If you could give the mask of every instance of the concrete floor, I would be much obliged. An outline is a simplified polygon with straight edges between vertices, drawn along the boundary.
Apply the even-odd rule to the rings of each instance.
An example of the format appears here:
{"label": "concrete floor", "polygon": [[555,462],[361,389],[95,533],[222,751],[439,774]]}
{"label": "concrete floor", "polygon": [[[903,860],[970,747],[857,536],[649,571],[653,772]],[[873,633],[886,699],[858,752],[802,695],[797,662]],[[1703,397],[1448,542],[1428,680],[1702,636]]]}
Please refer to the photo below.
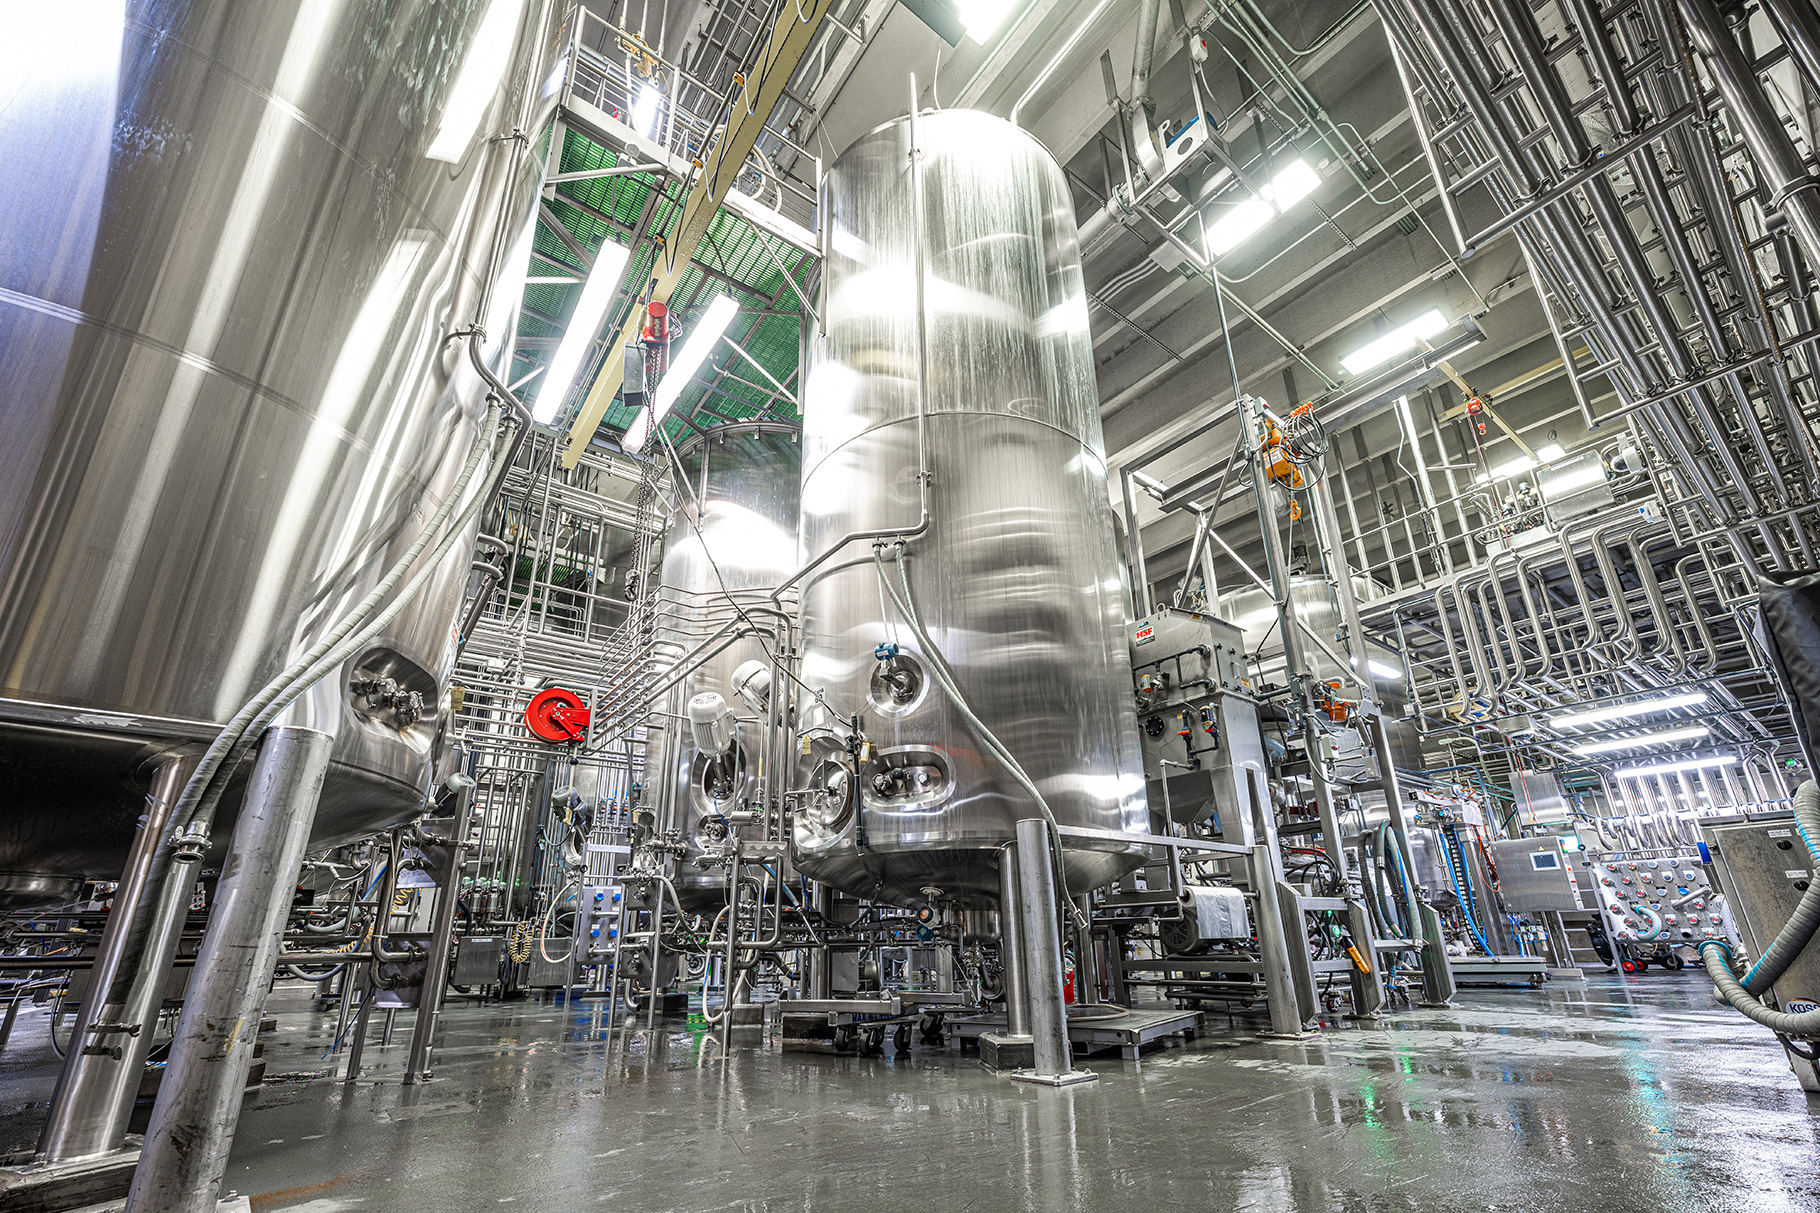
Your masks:
{"label": "concrete floor", "polygon": [[[907,1056],[867,1059],[767,1050],[755,1030],[740,1034],[729,1066],[697,1029],[666,1031],[649,1057],[642,1040],[609,1048],[585,1004],[455,1007],[431,1084],[401,1087],[404,1030],[389,1049],[368,1048],[368,1077],[351,1087],[330,1078],[333,1017],[308,1013],[297,995],[278,995],[281,1029],[267,1038],[271,1077],[243,1116],[227,1182],[260,1210],[303,1211],[606,1207],[624,1210],[941,1210],[1162,1210],[1357,1211],[1494,1209],[1716,1213],[1820,1209],[1819,1108],[1799,1091],[1772,1037],[1713,1004],[1698,977],[1650,973],[1634,979],[1603,975],[1534,991],[1464,991],[1453,1010],[1399,1012],[1368,1028],[1339,1024],[1306,1044],[1265,1042],[1218,1016],[1207,1039],[1133,1063],[1096,1057],[1100,1083],[1055,1092],[989,1077],[967,1056],[920,1047]],[[40,1015],[22,1019],[18,1048],[0,1059],[0,1142],[29,1145],[53,1078]]]}

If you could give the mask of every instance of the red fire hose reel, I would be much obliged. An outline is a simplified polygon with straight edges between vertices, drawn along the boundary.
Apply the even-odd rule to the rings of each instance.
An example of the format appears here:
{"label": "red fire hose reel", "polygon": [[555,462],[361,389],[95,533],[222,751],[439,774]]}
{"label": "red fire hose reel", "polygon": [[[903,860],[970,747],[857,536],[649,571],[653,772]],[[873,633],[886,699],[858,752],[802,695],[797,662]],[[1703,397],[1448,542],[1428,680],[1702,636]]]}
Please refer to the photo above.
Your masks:
{"label": "red fire hose reel", "polygon": [[526,727],[540,740],[553,745],[567,744],[585,739],[591,714],[579,694],[564,688],[555,687],[544,690],[531,699],[525,713]]}

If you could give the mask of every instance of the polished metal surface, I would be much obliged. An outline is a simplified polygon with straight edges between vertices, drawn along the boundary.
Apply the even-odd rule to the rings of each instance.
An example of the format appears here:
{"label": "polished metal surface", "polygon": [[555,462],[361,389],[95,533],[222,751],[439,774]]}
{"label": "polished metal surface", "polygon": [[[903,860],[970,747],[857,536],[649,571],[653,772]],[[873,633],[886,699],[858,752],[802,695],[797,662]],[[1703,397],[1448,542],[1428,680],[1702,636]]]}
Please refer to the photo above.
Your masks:
{"label": "polished metal surface", "polygon": [[[1129,596],[1114,539],[1081,268],[1068,188],[1056,163],[1034,139],[994,116],[950,109],[918,117],[923,183],[930,527],[906,549],[911,603],[948,661],[971,707],[1024,766],[1061,823],[1141,834],[1147,821],[1124,632]],[[1035,807],[923,669],[911,629],[889,605],[868,545],[854,542],[817,569],[803,585],[803,680],[827,700],[804,707],[799,787],[838,778],[837,718],[860,713],[877,748],[854,788],[808,800],[795,817],[794,854],[802,871],[861,895],[912,904],[930,888],[962,905],[996,905],[1001,884],[996,851]],[[919,517],[917,264],[913,246],[909,120],[896,120],[861,138],[832,164],[824,184],[826,334],[812,330],[804,401],[803,556],[813,560],[851,530],[916,526]],[[1071,841],[1065,860],[1070,893],[1103,885],[1140,861],[1135,847]],[[898,644],[916,684],[903,703],[888,690],[874,649]]]}
{"label": "polished metal surface", "polygon": [[[535,161],[496,135],[530,111],[547,8],[544,0],[377,5],[138,1],[118,6],[37,5],[8,26],[8,102],[0,112],[0,230],[0,414],[0,699],[63,711],[64,724],[0,723],[0,768],[8,785],[0,871],[105,876],[120,870],[141,807],[145,761],[165,751],[165,733],[132,725],[145,716],[210,730],[368,590],[440,501],[474,438],[484,391],[448,333],[482,315],[483,287],[502,248],[514,246],[536,201]],[[371,647],[294,711],[337,739],[316,841],[342,839],[410,816],[428,786],[445,714],[440,702],[471,553],[459,544],[436,579]],[[351,692],[350,679],[389,676],[428,705],[414,722]],[[502,368],[520,291],[506,282],[486,302],[487,357]],[[474,132],[448,159],[429,158],[445,123]],[[470,57],[498,59],[498,76],[461,74]]]}
{"label": "polished metal surface", "polygon": [[195,884],[194,864],[176,860],[168,830],[172,810],[200,755],[184,752],[169,757],[157,767],[145,805],[145,818],[137,833],[100,942],[71,1038],[95,1046],[68,1050],[38,1143],[35,1161],[55,1163],[97,1155],[122,1148],[155,1035],[154,1031]]}
{"label": "polished metal surface", "polygon": [[[796,568],[801,436],[796,427],[758,424],[727,427],[710,440],[698,439],[678,450],[692,487],[678,490],[681,503],[668,528],[661,570],[657,630],[663,651],[679,653],[696,647],[741,608],[757,612]],[[666,694],[650,729],[644,777],[662,828],[679,830],[689,850],[674,880],[679,898],[688,909],[725,903],[728,866],[696,866],[705,851],[721,851],[733,832],[725,814],[763,808],[767,772],[782,744],[778,726],[769,727],[734,690],[734,672],[751,660],[772,664],[770,630],[764,635],[747,635],[707,660]],[[688,700],[707,691],[720,694],[739,719],[734,753],[721,761],[697,749],[683,716]],[[769,630],[775,621],[761,613],[754,620]]]}
{"label": "polished metal surface", "polygon": [[278,955],[294,888],[332,756],[333,738],[316,730],[285,726],[266,732],[253,765],[245,806],[236,825],[191,981],[194,993],[186,997],[126,1206],[133,1213],[213,1213],[217,1200]]}

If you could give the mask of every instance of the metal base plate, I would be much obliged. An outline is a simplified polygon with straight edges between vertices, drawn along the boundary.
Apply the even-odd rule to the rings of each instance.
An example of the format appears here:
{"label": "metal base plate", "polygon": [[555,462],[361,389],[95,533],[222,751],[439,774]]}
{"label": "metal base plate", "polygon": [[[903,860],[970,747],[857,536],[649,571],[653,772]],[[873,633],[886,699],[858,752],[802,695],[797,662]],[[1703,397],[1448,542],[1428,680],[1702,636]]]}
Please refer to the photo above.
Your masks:
{"label": "metal base plate", "polygon": [[1100,1077],[1097,1073],[1085,1071],[1070,1071],[1061,1075],[1047,1076],[1026,1072],[1013,1073],[1009,1075],[1011,1081],[1058,1087],[1082,1084],[1097,1081]]}
{"label": "metal base plate", "polygon": [[[248,1196],[232,1196],[219,1200],[216,1206],[216,1213],[251,1213],[252,1207]],[[121,1200],[98,1205],[94,1205],[71,1211],[71,1213],[123,1213],[126,1204]]]}
{"label": "metal base plate", "polygon": [[109,1154],[58,1164],[30,1165],[29,1156],[15,1156],[0,1171],[0,1208],[10,1213],[51,1213],[123,1199],[140,1156],[141,1138],[134,1134],[125,1148]]}

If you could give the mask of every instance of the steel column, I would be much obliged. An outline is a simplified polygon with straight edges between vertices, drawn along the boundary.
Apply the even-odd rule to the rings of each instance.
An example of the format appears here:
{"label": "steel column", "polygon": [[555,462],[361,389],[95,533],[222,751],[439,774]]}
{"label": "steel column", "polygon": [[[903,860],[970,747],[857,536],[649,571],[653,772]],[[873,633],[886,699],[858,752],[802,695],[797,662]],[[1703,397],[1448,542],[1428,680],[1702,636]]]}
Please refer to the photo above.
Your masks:
{"label": "steel column", "polygon": [[[425,974],[411,1036],[408,1059],[403,1081],[407,1086],[431,1077],[429,1066],[430,1052],[447,982],[450,951],[459,895],[466,841],[475,798],[475,781],[459,774],[450,781],[457,785],[457,801],[450,851],[450,874],[438,896]],[[391,907],[385,906],[379,913],[389,915]],[[576,934],[579,941],[582,924],[578,921]]]}
{"label": "steel column", "polygon": [[193,866],[174,861],[169,832],[171,810],[198,761],[197,754],[167,757],[155,771],[140,824],[90,974],[90,981],[37,1147],[36,1162],[53,1163],[115,1151],[123,1146],[181,931],[187,917]]}
{"label": "steel column", "polygon": [[288,726],[271,729],[261,741],[179,1024],[164,1079],[125,1206],[129,1213],[214,1213],[258,1031],[301,861],[312,828],[334,738],[317,730]]}
{"label": "steel column", "polygon": [[1000,926],[1000,948],[1007,1016],[1007,1034],[1013,1036],[1029,1036],[1028,987],[1025,968],[1016,854],[1015,848],[1007,846],[1000,851],[1001,899]]}
{"label": "steel column", "polygon": [[1058,922],[1059,902],[1048,824],[1042,818],[1026,818],[1016,824],[1019,907],[1029,1002],[1029,1018],[1034,1047],[1035,1073],[1013,1075],[1014,1079],[1053,1085],[1063,1085],[1094,1080],[1098,1075],[1074,1070],[1067,1033],[1066,1008],[1064,1001],[1061,938]]}

